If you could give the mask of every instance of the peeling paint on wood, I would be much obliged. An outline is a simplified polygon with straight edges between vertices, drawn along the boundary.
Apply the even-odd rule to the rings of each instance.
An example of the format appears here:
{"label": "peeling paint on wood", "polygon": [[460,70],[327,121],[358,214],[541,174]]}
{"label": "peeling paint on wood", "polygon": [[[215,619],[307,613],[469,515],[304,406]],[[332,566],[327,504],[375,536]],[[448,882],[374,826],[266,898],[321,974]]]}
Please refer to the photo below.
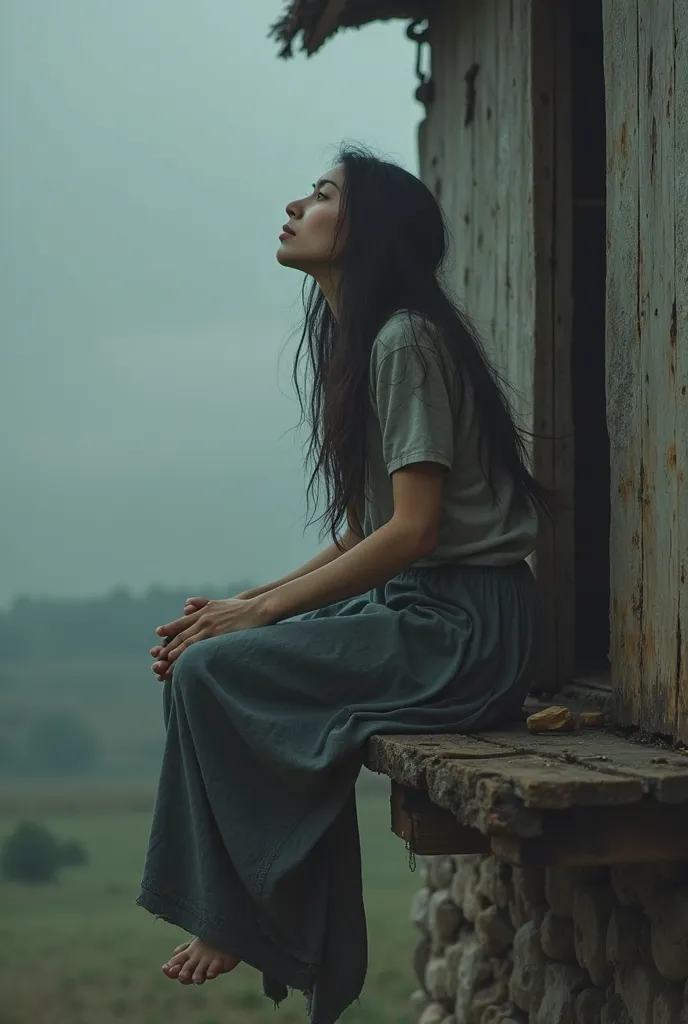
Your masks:
{"label": "peeling paint on wood", "polygon": [[612,668],[615,713],[621,723],[686,739],[688,735],[688,684],[681,619],[686,600],[686,500],[685,466],[688,459],[685,392],[688,343],[688,231],[686,169],[688,165],[688,50],[679,30],[688,17],[688,0],[633,0],[625,5],[604,0],[607,101],[608,177],[607,398],[612,468],[611,570],[612,574]]}

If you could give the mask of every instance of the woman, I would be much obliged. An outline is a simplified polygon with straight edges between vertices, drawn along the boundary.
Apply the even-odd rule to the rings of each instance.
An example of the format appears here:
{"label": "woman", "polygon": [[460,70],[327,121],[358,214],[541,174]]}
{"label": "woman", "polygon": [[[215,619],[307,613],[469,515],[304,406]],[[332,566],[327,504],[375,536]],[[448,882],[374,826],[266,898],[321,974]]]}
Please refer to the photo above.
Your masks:
{"label": "woman", "polygon": [[[285,578],[227,600],[188,599],[182,618],[157,629],[165,641],[152,649],[155,673],[163,680],[167,741],[139,904],[197,936],[178,948],[163,970],[171,979],[199,984],[245,961],[263,972],[264,992],[278,1003],[291,987],[306,992],[311,1024],[332,1024],[360,993],[366,971],[366,939],[354,790],[365,742],[374,733],[467,731],[493,725],[520,708],[527,691],[537,615],[537,589],[525,560],[535,546],[539,512],[547,510],[546,496],[526,467],[525,449],[496,376],[465,320],[438,282],[447,244],[442,216],[430,191],[410,173],[358,149],[344,148],[336,165],[305,198],[289,204],[277,259],[313,278],[295,370],[298,393],[311,429],[309,498],[322,482],[330,547]],[[306,384],[297,371],[304,357],[307,364]]]}

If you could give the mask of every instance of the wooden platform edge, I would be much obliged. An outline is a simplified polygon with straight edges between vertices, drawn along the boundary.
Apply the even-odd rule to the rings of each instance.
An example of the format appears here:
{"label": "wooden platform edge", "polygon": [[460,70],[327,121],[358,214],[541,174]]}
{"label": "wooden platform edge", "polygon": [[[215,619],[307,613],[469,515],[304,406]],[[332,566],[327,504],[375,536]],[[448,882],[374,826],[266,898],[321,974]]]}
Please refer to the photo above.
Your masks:
{"label": "wooden platform edge", "polygon": [[638,802],[614,807],[584,807],[552,812],[544,816],[542,834],[538,836],[486,835],[476,828],[462,825],[452,813],[434,804],[426,790],[405,786],[392,780],[390,802],[392,831],[405,842],[412,853],[425,856],[483,854],[491,853],[513,865],[523,867],[565,866],[570,867],[594,866],[688,860],[688,816],[677,816],[673,807],[648,797]]}

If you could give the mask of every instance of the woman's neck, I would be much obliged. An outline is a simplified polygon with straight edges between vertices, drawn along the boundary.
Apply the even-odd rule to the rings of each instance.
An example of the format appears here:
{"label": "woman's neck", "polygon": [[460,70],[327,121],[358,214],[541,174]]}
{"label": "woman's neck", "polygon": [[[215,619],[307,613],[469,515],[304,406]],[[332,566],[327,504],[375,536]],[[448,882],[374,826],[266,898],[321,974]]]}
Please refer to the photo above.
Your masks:
{"label": "woman's neck", "polygon": [[333,266],[329,265],[322,272],[313,275],[321,290],[328,304],[335,319],[338,319],[338,309],[339,273]]}

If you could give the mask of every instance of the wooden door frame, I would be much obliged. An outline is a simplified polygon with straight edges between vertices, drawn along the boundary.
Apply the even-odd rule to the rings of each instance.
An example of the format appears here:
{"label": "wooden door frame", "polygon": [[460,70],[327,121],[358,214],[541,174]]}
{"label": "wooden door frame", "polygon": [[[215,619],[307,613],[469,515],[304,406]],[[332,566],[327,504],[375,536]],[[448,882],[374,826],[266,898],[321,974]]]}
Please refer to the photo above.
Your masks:
{"label": "wooden door frame", "polygon": [[553,0],[531,0],[531,63],[534,267],[535,281],[535,332],[533,465],[538,479],[555,492],[558,505],[555,522],[544,526],[535,557],[536,572],[544,600],[544,618],[540,660],[536,670],[535,690],[552,693],[571,679],[575,670],[574,444],[571,363],[573,306],[572,137],[572,110],[570,48],[570,3]]}

